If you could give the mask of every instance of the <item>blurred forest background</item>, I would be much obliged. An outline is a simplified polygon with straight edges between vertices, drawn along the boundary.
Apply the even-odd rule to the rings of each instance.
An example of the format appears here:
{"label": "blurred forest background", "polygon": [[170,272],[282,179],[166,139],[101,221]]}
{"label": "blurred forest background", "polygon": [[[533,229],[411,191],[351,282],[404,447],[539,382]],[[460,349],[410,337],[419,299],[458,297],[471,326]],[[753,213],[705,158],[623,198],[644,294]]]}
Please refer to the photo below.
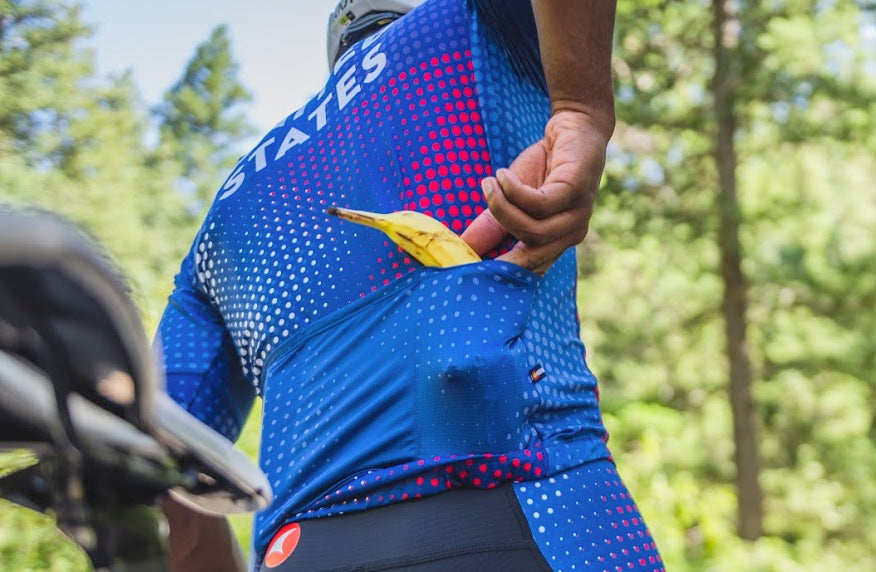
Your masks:
{"label": "blurred forest background", "polygon": [[[621,471],[647,519],[670,571],[791,571],[876,570],[876,192],[876,2],[859,0],[693,0],[686,2],[639,0],[618,5],[614,67],[619,120],[590,234],[579,250],[582,334],[591,365],[599,377],[605,418]],[[154,332],[175,271],[215,190],[254,133],[246,118],[247,88],[241,84],[226,28],[218,27],[200,44],[159,106],[146,108],[130,75],[97,76],[87,27],[75,3],[61,0],[0,0],[0,202],[43,206],[75,220],[102,242],[129,278],[148,332]],[[86,559],[42,517],[4,502],[0,506],[0,568],[7,570],[86,570]],[[257,411],[239,443],[250,454],[257,452]],[[233,521],[244,546],[249,542],[249,517]]]}

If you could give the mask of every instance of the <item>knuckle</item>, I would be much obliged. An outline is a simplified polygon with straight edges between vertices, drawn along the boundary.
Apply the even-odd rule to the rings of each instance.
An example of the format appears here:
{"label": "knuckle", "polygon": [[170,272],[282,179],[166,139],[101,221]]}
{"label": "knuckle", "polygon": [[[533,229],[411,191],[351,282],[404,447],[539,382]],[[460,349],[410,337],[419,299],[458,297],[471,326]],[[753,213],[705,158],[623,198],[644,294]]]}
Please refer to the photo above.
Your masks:
{"label": "knuckle", "polygon": [[549,242],[549,238],[543,234],[534,229],[523,229],[517,236],[519,240],[530,246],[537,247],[543,246]]}

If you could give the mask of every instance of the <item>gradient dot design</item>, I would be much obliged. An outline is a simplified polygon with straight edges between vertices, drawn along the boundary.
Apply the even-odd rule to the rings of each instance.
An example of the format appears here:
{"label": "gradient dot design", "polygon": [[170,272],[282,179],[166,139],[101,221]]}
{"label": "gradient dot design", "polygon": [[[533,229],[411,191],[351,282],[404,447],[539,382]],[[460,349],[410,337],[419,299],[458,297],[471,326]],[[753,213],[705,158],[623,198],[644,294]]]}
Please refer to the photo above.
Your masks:
{"label": "gradient dot design", "polygon": [[662,572],[664,568],[661,557],[634,501],[610,460],[593,462],[534,482],[522,482],[514,485],[517,497],[527,519],[532,535],[551,567],[558,572],[583,571],[615,572],[636,571]]}
{"label": "gradient dot design", "polygon": [[[531,44],[535,26],[526,0],[430,0],[387,28],[350,49],[339,61],[322,92],[267,133],[225,180],[181,268],[159,329],[159,354],[165,365],[168,393],[194,415],[232,440],[236,439],[257,394],[264,400],[260,464],[273,486],[276,502],[256,516],[253,551],[261,556],[274,533],[288,522],[370,508],[463,487],[482,488],[540,481],[609,455],[598,406],[596,380],[586,365],[578,333],[574,250],[567,251],[543,278],[507,263],[492,260],[444,270],[423,268],[378,231],[331,218],[325,211],[331,205],[381,212],[409,209],[425,212],[459,233],[486,208],[479,182],[540,138],[550,109],[542,81],[519,71],[540,65]],[[487,258],[492,258],[511,246],[508,242]],[[534,383],[530,371],[544,372]]]}

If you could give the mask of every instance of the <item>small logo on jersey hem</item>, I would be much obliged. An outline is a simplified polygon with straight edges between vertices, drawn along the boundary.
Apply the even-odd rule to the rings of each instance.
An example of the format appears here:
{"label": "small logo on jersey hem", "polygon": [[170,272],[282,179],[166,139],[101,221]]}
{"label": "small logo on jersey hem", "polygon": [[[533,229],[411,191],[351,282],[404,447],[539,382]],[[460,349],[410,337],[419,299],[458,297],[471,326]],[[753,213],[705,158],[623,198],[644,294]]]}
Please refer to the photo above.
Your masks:
{"label": "small logo on jersey hem", "polygon": [[529,371],[529,376],[532,383],[536,383],[540,381],[546,377],[546,373],[543,367],[539,364],[538,364]]}
{"label": "small logo on jersey hem", "polygon": [[301,534],[301,526],[297,523],[290,523],[279,529],[272,539],[268,546],[265,557],[264,562],[267,568],[274,568],[286,561],[296,548],[299,542]]}

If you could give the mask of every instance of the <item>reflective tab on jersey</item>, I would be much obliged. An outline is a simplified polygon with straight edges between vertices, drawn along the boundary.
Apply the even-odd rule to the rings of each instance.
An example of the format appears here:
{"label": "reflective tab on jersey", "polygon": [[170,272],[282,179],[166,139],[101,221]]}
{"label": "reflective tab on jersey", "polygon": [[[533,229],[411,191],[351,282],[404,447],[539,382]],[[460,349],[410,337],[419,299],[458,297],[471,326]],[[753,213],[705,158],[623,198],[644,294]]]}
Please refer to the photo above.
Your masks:
{"label": "reflective tab on jersey", "polygon": [[268,547],[264,562],[268,568],[275,568],[287,560],[292,554],[298,544],[301,537],[301,526],[297,523],[291,523],[284,526],[275,534]]}

